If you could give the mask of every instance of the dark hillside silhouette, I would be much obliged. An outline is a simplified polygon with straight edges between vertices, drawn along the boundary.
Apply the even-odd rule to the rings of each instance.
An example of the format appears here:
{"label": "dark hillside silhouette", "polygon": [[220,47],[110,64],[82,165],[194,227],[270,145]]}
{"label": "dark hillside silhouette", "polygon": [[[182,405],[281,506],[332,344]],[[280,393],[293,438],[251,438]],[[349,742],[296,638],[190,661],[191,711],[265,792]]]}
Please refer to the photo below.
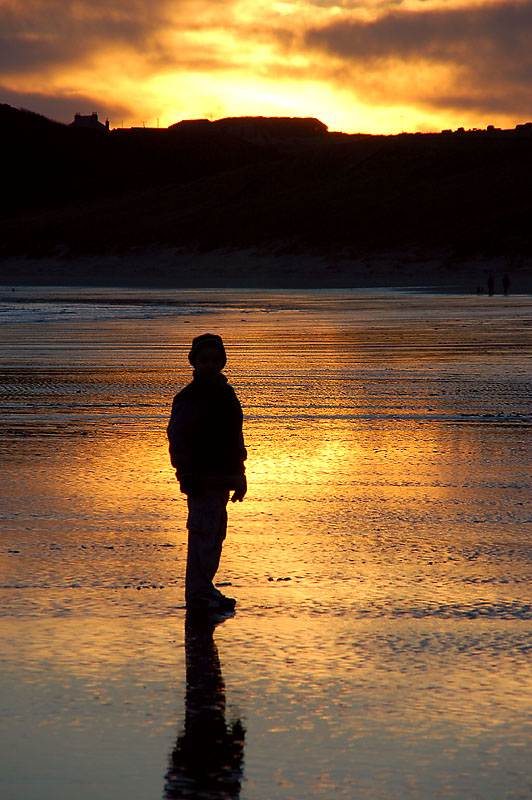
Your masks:
{"label": "dark hillside silhouette", "polygon": [[197,132],[174,128],[166,129],[129,129],[106,132],[87,126],[68,126],[52,122],[39,115],[0,105],[0,124],[5,157],[0,212],[3,219],[16,216],[22,212],[75,204],[91,198],[98,200],[148,187],[182,182],[259,160],[271,158],[272,154],[269,148],[235,139],[221,130],[213,127]]}
{"label": "dark hillside silhouette", "polygon": [[126,251],[158,244],[208,249],[259,247],[273,252],[343,251],[359,255],[412,247],[427,250],[445,248],[458,254],[529,254],[532,250],[531,214],[532,136],[526,125],[513,136],[489,133],[378,136],[330,134],[319,120],[296,122],[247,118],[210,123],[205,120],[190,121],[164,129],[117,130],[106,133],[77,130],[2,105],[0,115],[7,152],[0,232],[0,254],[53,254],[58,245],[72,254]]}

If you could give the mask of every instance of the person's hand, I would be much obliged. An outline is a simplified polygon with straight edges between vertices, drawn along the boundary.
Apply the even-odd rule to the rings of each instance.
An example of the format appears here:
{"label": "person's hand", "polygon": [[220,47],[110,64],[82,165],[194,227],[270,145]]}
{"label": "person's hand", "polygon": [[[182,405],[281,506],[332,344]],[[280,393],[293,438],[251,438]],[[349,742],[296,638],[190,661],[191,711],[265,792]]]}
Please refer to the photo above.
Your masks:
{"label": "person's hand", "polygon": [[246,494],[247,490],[247,482],[245,474],[240,476],[234,490],[231,500],[233,503],[237,502],[242,502]]}
{"label": "person's hand", "polygon": [[198,495],[201,491],[203,487],[202,486],[201,479],[194,475],[187,475],[179,479],[180,487],[181,492],[189,496],[193,496]]}

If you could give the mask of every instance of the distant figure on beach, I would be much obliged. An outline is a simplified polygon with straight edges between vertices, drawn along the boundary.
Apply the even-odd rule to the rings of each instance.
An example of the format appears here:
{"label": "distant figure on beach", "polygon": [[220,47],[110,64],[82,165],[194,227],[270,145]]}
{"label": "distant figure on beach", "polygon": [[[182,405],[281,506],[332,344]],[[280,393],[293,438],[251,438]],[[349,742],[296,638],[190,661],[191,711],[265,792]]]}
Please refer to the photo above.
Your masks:
{"label": "distant figure on beach", "polygon": [[503,286],[504,296],[508,296],[511,281],[509,275],[505,273],[502,280]]}
{"label": "distant figure on beach", "polygon": [[489,296],[493,296],[494,294],[494,278],[492,274],[490,274],[488,278],[488,292]]}
{"label": "distant figure on beach", "polygon": [[226,352],[220,335],[207,333],[194,338],[188,358],[194,369],[192,381],[174,397],[171,416],[167,430],[170,446],[170,455],[181,490],[188,498],[188,543],[185,585],[185,597],[187,609],[233,610],[236,604],[234,599],[226,597],[214,586],[213,581],[219,565],[227,524],[227,503],[232,489],[232,502],[242,501],[247,490],[244,462],[247,457],[242,430],[243,416],[241,407],[233,389],[222,372],[226,362]]}
{"label": "distant figure on beach", "polygon": [[186,679],[185,716],[184,730],[178,737],[165,778],[164,800],[203,798],[214,800],[235,800],[239,799],[243,772],[243,763],[245,731],[239,718],[226,723],[225,687],[217,648],[213,638],[213,632],[220,619],[215,620],[210,616],[187,615],[185,626]]}

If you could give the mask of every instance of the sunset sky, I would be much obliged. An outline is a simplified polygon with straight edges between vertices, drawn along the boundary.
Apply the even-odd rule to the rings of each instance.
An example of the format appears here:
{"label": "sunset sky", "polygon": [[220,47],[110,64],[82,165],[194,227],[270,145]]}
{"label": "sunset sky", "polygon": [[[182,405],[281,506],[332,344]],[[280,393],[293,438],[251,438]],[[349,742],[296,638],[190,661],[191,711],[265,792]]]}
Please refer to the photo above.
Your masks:
{"label": "sunset sky", "polygon": [[532,0],[242,0],[0,0],[0,101],[69,123],[76,111],[86,114],[96,110],[102,119],[108,116],[112,127],[140,125],[164,127],[182,119],[249,115],[318,117],[334,131],[382,133],[494,125],[508,127],[532,119]]}

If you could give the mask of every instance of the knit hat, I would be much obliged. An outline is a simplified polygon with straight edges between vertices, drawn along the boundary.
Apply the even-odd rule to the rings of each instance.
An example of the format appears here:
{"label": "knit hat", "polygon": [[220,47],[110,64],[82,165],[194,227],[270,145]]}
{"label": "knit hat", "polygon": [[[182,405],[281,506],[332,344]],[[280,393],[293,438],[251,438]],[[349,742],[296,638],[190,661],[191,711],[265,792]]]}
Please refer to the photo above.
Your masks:
{"label": "knit hat", "polygon": [[222,356],[223,363],[222,368],[225,366],[227,360],[225,350],[222,339],[219,335],[207,333],[198,336],[193,339],[192,347],[188,355],[189,362],[194,366],[200,351],[205,348],[209,347],[218,349]]}

